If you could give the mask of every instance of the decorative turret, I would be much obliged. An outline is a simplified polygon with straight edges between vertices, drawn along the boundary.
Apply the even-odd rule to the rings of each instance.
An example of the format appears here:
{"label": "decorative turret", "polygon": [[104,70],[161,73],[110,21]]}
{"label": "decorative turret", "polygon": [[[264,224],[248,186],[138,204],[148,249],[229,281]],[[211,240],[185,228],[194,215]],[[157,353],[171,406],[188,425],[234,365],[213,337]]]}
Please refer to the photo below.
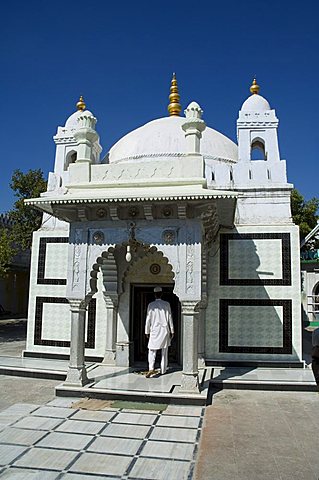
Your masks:
{"label": "decorative turret", "polygon": [[248,185],[252,187],[255,185],[270,185],[279,184],[283,185],[287,183],[286,170],[286,165],[284,160],[280,160],[280,156],[277,136],[278,122],[274,109],[271,108],[268,101],[258,93],[260,89],[255,77],[250,88],[251,95],[246,99],[241,108],[237,122],[238,152],[238,163],[233,166],[233,179],[237,185]]}
{"label": "decorative turret", "polygon": [[182,126],[183,131],[184,129],[187,146],[187,153],[192,153],[200,154],[200,140],[202,136],[202,132],[205,130],[206,126],[205,121],[201,119],[203,112],[199,104],[193,101],[188,106],[184,111],[186,119]]}
{"label": "decorative turret", "polygon": [[173,78],[172,76],[170,91],[169,100],[170,102],[168,106],[168,111],[170,116],[179,116],[181,111],[181,106],[179,102],[180,100],[180,96],[178,92],[178,87],[175,73],[173,73]]}
{"label": "decorative turret", "polygon": [[76,111],[71,114],[66,121],[64,126],[58,126],[57,134],[53,137],[56,145],[56,151],[54,173],[49,174],[48,190],[53,191],[67,183],[69,174],[68,171],[70,165],[80,161],[81,162],[98,163],[102,149],[99,143],[99,137],[95,129],[96,119],[92,113],[86,109],[86,105],[82,94],[76,104]]}
{"label": "decorative turret", "polygon": [[237,130],[239,153],[239,161],[262,160],[270,162],[276,162],[280,160],[277,136],[278,120],[274,111],[270,106],[267,100],[259,94],[260,87],[257,83],[256,78],[254,78],[250,89],[251,94],[242,105],[237,123]]}
{"label": "decorative turret", "polygon": [[77,117],[78,128],[74,132],[74,137],[78,145],[78,152],[76,162],[87,162],[92,163],[94,158],[92,149],[93,145],[99,138],[97,132],[95,131],[95,127],[97,120],[90,111],[81,111],[81,114]]}

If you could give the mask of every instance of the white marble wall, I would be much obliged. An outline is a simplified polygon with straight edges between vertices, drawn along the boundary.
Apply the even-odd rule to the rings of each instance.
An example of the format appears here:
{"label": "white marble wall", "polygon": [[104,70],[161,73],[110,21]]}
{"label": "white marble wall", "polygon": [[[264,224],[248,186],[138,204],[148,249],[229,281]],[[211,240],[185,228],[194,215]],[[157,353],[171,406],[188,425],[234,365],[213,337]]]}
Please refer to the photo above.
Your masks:
{"label": "white marble wall", "polygon": [[[208,255],[207,275],[208,282],[208,306],[206,312],[206,360],[271,360],[276,361],[297,360],[301,358],[300,286],[299,239],[298,227],[282,225],[283,226],[265,226],[257,228],[253,226],[239,226],[232,230],[223,230],[219,233],[290,233],[291,243],[291,275],[292,281],[291,285],[220,285],[220,250],[219,237],[214,244]],[[283,300],[288,299],[292,300],[292,337],[293,351],[292,355],[282,354],[230,353],[220,353],[219,348],[219,305],[220,299],[230,299]],[[229,306],[229,323],[228,342],[241,347],[246,342],[246,346],[278,346],[282,339],[281,325],[282,321],[282,307],[256,306],[236,306]],[[231,248],[231,254],[235,254],[235,258],[230,259],[230,264],[235,269],[230,271],[230,278],[240,278],[256,278],[256,269],[266,271],[268,275],[260,273],[257,277],[265,279],[269,278],[276,279],[280,273],[281,268],[281,245],[275,240],[258,240],[255,245],[260,258],[256,257],[256,252],[252,252],[258,262],[251,262],[246,258],[247,250],[253,248],[255,242],[249,241],[249,247],[243,247],[245,241],[235,240],[243,244]],[[241,264],[240,259],[241,251],[243,254]]]}

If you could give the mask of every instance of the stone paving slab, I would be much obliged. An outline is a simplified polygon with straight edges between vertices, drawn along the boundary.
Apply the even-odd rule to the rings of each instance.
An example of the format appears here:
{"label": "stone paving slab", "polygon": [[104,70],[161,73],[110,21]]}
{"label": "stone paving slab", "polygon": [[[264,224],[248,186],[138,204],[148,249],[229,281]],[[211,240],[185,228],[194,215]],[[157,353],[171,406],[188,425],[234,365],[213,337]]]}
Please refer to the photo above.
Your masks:
{"label": "stone paving slab", "polygon": [[108,453],[122,455],[136,455],[143,442],[143,439],[130,439],[110,437],[97,437],[94,441],[86,450],[99,453]]}
{"label": "stone paving slab", "polygon": [[93,440],[94,436],[90,435],[58,432],[54,431],[56,432],[51,432],[45,436],[42,440],[37,443],[37,446],[52,448],[65,448],[73,450],[82,450]]}
{"label": "stone paving slab", "polygon": [[105,423],[109,421],[114,417],[115,413],[116,412],[98,411],[81,410],[76,412],[72,415],[72,420],[83,420],[88,421],[101,422]]}
{"label": "stone paving slab", "polygon": [[108,475],[123,476],[132,460],[132,457],[126,456],[118,456],[107,454],[92,453],[84,452],[80,457],[72,466],[70,469],[71,472],[99,474]]}
{"label": "stone paving slab", "polygon": [[200,418],[196,417],[179,416],[167,415],[163,415],[156,424],[160,426],[175,427],[184,427],[197,429],[199,425]]}
{"label": "stone paving slab", "polygon": [[134,465],[132,470],[129,475],[129,479],[136,479],[140,480],[145,479],[150,480],[165,480],[174,478],[180,480],[187,480],[189,475],[189,466],[187,462],[178,461],[174,460],[174,469],[172,473],[171,467],[166,460],[159,459],[139,458]]}
{"label": "stone paving slab", "polygon": [[74,414],[74,412],[68,408],[58,407],[52,408],[54,407],[41,407],[32,412],[32,415],[37,416],[47,417],[60,418],[65,418],[70,416]]}
{"label": "stone paving slab", "polygon": [[95,434],[100,433],[104,426],[103,422],[86,421],[76,420],[67,420],[63,423],[56,429],[57,431],[74,433]]}
{"label": "stone paving slab", "polygon": [[150,436],[152,440],[175,441],[194,443],[196,440],[197,434],[197,430],[193,429],[181,428],[158,427],[154,429]]}
{"label": "stone paving slab", "polygon": [[37,442],[47,434],[47,432],[27,429],[9,427],[0,432],[0,443],[8,444],[23,445],[28,446],[33,444]]}
{"label": "stone paving slab", "polygon": [[26,452],[20,459],[15,462],[15,466],[19,466],[26,467],[46,469],[56,470],[60,471],[67,468],[73,460],[77,457],[78,453],[73,451],[65,450],[60,449],[58,450],[36,447]]}
{"label": "stone paving slab", "polygon": [[136,425],[118,424],[112,423],[105,428],[100,434],[104,436],[109,436],[129,438],[144,438],[148,434],[150,430],[149,426]]}
{"label": "stone paving slab", "polygon": [[115,423],[120,423],[138,425],[149,425],[153,424],[154,420],[156,419],[156,415],[147,414],[133,413],[122,413],[122,412],[118,414],[114,420]]}
{"label": "stone paving slab", "polygon": [[190,444],[174,442],[165,442],[155,441],[149,440],[143,449],[143,456],[150,457],[183,460],[187,460],[191,461],[194,455],[195,444]]}
{"label": "stone paving slab", "polygon": [[31,416],[23,418],[14,424],[16,428],[20,428],[44,430],[50,430],[55,427],[62,423],[62,419],[59,419],[47,417],[37,417],[29,415]]}
{"label": "stone paving slab", "polygon": [[[1,480],[56,480],[60,474],[59,472],[51,472],[46,470],[45,473],[43,470],[27,469],[10,467],[10,468],[4,471],[0,476]],[[92,480],[92,476],[91,479]]]}
{"label": "stone paving slab", "polygon": [[9,464],[19,457],[19,456],[27,450],[27,447],[20,446],[14,445],[0,445],[0,465],[4,465]]}

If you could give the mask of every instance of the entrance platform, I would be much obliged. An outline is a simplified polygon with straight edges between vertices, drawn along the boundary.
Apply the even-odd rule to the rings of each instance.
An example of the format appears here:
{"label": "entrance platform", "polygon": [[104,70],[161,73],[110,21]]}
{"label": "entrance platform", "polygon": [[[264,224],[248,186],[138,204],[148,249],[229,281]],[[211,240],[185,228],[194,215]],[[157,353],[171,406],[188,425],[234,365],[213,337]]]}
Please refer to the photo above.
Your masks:
{"label": "entrance platform", "polygon": [[[200,370],[200,394],[186,393],[180,390],[182,375],[181,370],[171,369],[164,375],[156,375],[150,378],[146,378],[141,368],[112,367],[93,362],[86,364],[90,382],[85,387],[78,387],[61,383],[56,388],[56,396],[65,396],[84,397],[142,402],[200,405],[210,404],[210,398],[214,390],[229,389],[288,391],[317,391],[312,371],[309,367],[302,368],[220,367],[211,366]],[[60,360],[0,356],[0,374],[53,379],[65,381],[68,361]]]}

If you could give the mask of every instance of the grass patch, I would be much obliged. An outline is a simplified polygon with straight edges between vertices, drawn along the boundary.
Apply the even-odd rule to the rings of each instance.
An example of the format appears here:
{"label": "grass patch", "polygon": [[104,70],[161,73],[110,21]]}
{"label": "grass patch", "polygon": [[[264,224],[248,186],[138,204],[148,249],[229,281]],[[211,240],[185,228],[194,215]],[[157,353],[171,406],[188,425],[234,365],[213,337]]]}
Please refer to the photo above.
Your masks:
{"label": "grass patch", "polygon": [[144,402],[124,401],[118,400],[112,402],[112,408],[127,409],[145,410],[162,411],[166,410],[166,409],[168,405],[159,403]]}

